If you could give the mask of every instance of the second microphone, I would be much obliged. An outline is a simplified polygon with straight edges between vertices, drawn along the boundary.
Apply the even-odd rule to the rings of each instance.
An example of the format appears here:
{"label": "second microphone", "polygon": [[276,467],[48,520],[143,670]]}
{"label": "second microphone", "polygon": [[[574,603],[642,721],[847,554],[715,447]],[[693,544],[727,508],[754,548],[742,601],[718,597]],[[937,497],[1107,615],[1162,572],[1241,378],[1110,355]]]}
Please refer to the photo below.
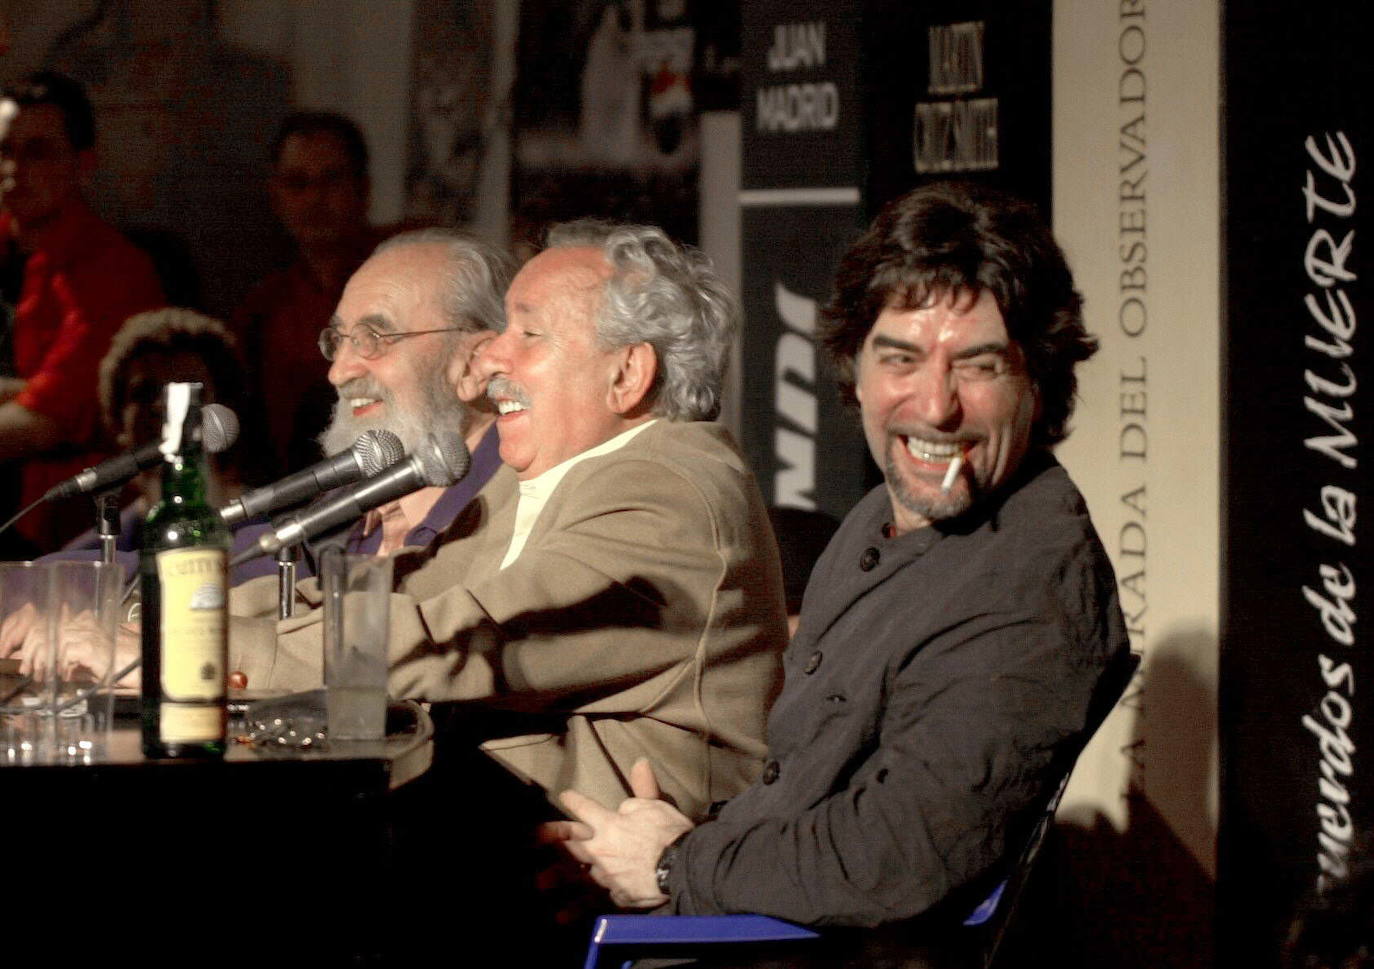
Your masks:
{"label": "second microphone", "polygon": [[400,461],[404,456],[404,449],[397,435],[387,430],[368,430],[357,438],[351,448],[328,457],[305,469],[243,495],[220,509],[223,520],[231,527],[257,515],[265,515],[303,503],[324,492],[375,476]]}

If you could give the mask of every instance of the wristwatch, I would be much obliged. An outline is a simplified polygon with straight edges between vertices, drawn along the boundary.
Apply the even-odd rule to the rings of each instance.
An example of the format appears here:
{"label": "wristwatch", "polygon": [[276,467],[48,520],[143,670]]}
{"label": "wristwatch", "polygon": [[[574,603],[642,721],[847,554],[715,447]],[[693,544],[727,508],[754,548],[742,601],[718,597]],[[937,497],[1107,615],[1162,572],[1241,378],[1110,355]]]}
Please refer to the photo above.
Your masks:
{"label": "wristwatch", "polygon": [[660,892],[665,895],[671,895],[668,880],[672,867],[676,860],[681,845],[689,832],[684,832],[664,848],[658,859],[655,869],[655,877],[657,886]]}

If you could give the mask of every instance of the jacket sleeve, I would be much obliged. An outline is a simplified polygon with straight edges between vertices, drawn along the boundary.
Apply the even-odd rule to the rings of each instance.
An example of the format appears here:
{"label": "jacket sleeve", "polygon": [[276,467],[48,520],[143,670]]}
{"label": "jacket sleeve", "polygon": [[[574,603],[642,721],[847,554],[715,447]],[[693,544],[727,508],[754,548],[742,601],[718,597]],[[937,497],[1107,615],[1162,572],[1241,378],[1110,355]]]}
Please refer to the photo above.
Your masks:
{"label": "jacket sleeve", "polygon": [[482,700],[522,710],[569,709],[606,713],[627,698],[627,688],[690,659],[704,640],[725,568],[712,506],[689,480],[663,465],[642,459],[609,462],[576,483],[576,490],[542,512],[555,515],[545,528],[540,522],[519,557],[505,569],[479,568],[470,584],[448,590],[407,610],[403,618],[409,636],[393,645],[392,689],[433,700]]}
{"label": "jacket sleeve", "polygon": [[[680,914],[760,913],[812,925],[872,926],[918,914],[990,870],[1014,846],[1063,768],[1067,769],[1089,724],[1094,690],[1106,662],[1105,643],[1079,643],[1064,623],[1014,612],[973,614],[925,644],[889,675],[884,706],[872,745],[843,786],[801,810],[759,810],[768,789],[757,785],[686,838],[671,876],[672,907]],[[783,758],[780,773],[806,769],[802,751],[792,764]]]}
{"label": "jacket sleeve", "polygon": [[[436,701],[475,700],[522,710],[569,709],[614,713],[614,703],[625,703],[627,686],[650,678],[693,656],[712,620],[716,593],[724,568],[715,521],[716,510],[686,478],[653,461],[623,460],[608,463],[575,483],[578,491],[543,509],[555,519],[539,523],[519,558],[502,571],[476,561],[468,583],[455,582],[423,600],[399,592],[391,597],[389,628],[392,695]],[[319,616],[313,615],[284,623],[279,629],[273,686],[297,686],[319,666]],[[487,542],[483,554],[502,555],[505,544]]]}

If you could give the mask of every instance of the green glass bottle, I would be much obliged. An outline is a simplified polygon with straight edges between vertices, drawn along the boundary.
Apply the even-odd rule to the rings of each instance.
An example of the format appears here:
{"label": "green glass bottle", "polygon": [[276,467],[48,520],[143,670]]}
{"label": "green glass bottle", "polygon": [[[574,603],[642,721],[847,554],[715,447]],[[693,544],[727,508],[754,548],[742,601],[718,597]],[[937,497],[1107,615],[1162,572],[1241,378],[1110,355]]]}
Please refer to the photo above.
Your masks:
{"label": "green glass bottle", "polygon": [[164,402],[162,497],[145,520],[140,561],[142,653],[142,743],[145,756],[157,758],[222,757],[226,749],[227,601],[227,570],[229,532],[217,510],[207,501],[207,471],[202,442],[200,383],[174,383],[166,386]]}

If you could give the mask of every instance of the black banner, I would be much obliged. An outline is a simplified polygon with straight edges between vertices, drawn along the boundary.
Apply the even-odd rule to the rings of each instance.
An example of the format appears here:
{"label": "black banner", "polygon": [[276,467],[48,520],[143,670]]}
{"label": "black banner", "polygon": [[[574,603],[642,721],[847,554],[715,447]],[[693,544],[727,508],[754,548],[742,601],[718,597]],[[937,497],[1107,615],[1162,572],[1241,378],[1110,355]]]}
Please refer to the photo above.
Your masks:
{"label": "black banner", "polygon": [[1367,548],[1374,539],[1356,513],[1370,491],[1366,449],[1374,409],[1361,400],[1362,383],[1374,393],[1374,364],[1357,328],[1360,316],[1369,317],[1374,236],[1365,228],[1365,167],[1374,162],[1374,141],[1367,101],[1374,71],[1362,44],[1362,7],[1340,0],[1270,0],[1225,9],[1225,395],[1224,561],[1220,707],[1222,769],[1218,901],[1218,952],[1225,965],[1276,966],[1285,931],[1306,900],[1346,873],[1370,824],[1374,787],[1374,710],[1360,698],[1374,687],[1374,667],[1360,620],[1371,603]]}
{"label": "black banner", "polygon": [[745,4],[742,55],[742,181],[743,297],[747,324],[744,333],[742,388],[744,423],[741,442],[757,474],[766,499],[772,504],[821,509],[842,517],[865,491],[864,445],[856,419],[842,412],[835,386],[815,340],[818,307],[826,299],[838,258],[864,224],[860,190],[862,137],[858,84],[859,54],[856,8],[841,3],[771,0]]}
{"label": "black banner", "polygon": [[743,5],[742,100],[744,301],[747,323],[743,347],[743,444],[769,501],[844,514],[880,476],[868,460],[856,419],[843,411],[813,336],[817,308],[827,297],[839,256],[886,201],[924,181],[949,177],[993,181],[1035,200],[1050,215],[1050,1],[1032,0],[1012,4],[958,0],[912,4],[895,0],[836,2],[760,0]]}

